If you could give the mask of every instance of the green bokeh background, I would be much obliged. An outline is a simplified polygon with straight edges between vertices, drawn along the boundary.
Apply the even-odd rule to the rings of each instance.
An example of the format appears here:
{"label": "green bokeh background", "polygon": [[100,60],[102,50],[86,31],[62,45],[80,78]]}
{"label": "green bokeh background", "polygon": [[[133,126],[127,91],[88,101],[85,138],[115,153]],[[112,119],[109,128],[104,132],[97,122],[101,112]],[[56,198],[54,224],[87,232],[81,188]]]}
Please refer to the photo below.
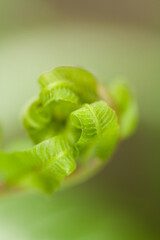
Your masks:
{"label": "green bokeh background", "polygon": [[[132,138],[120,145],[109,164],[97,176],[82,184],[66,190],[56,192],[52,197],[36,192],[16,193],[12,195],[0,196],[0,239],[5,240],[15,239],[30,240],[51,240],[98,240],[130,240],[134,239],[147,240],[159,239],[160,235],[159,227],[160,219],[160,180],[159,176],[160,164],[160,149],[159,145],[160,127],[160,112],[159,108],[160,98],[160,33],[159,28],[160,18],[158,14],[158,1],[147,1],[150,15],[146,15],[146,7],[143,0],[134,2],[136,11],[132,9],[132,0],[130,5],[123,1],[118,13],[123,12],[124,7],[128,7],[128,15],[122,18],[123,14],[115,15],[114,8],[109,9],[113,12],[107,19],[107,9],[100,14],[96,15],[103,7],[104,1],[101,0],[99,4],[95,1],[95,6],[102,6],[94,13],[93,9],[81,12],[81,8],[76,9],[72,1],[67,2],[70,7],[64,8],[63,0],[60,5],[55,1],[6,1],[0,0],[0,29],[0,117],[3,127],[3,146],[26,134],[21,125],[20,114],[26,101],[39,92],[36,80],[41,73],[57,66],[66,65],[83,67],[95,74],[99,80],[107,84],[118,76],[126,77],[135,90],[138,99],[140,118],[138,130]],[[133,19],[128,18],[133,14]],[[82,1],[85,9],[86,4]],[[145,7],[140,8],[141,4]]]}

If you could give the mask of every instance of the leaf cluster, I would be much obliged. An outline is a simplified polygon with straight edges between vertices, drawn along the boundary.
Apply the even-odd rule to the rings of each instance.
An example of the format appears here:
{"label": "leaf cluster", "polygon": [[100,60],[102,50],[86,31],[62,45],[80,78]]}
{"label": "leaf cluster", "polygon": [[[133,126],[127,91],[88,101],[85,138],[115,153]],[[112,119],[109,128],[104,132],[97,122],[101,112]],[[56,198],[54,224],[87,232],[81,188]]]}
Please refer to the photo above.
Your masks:
{"label": "leaf cluster", "polygon": [[132,133],[136,125],[137,113],[135,110],[135,103],[134,98],[127,85],[121,84],[111,85],[110,92],[112,96],[112,101],[116,103],[119,115],[106,101],[102,100],[101,95],[98,90],[99,84],[93,75],[83,69],[70,67],[59,67],[49,72],[42,74],[39,79],[40,91],[39,95],[27,107],[24,112],[23,121],[24,127],[33,141],[34,146],[28,149],[9,153],[4,152],[0,152],[0,171],[1,181],[6,184],[19,185],[26,187],[37,187],[48,193],[51,193],[60,187],[62,182],[70,175],[88,167],[91,162],[96,159],[103,165],[110,157],[114,150],[119,139],[127,137]]}

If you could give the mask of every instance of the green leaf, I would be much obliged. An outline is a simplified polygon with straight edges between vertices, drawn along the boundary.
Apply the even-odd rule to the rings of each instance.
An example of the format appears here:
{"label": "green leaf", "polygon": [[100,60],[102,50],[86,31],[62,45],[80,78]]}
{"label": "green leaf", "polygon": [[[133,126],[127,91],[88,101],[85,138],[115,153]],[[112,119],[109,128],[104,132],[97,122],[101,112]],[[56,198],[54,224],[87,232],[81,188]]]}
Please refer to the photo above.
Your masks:
{"label": "green leaf", "polygon": [[92,104],[86,104],[81,108],[71,113],[71,120],[72,124],[76,129],[80,130],[79,135],[77,139],[77,143],[76,143],[80,150],[86,149],[85,150],[85,152],[90,152],[88,153],[94,152],[95,156],[99,157],[100,159],[107,160],[110,155],[112,152],[118,139],[119,131],[119,129],[117,117],[114,111],[103,101],[99,101]]}
{"label": "green leaf", "polygon": [[80,105],[79,97],[71,90],[72,86],[69,82],[56,82],[49,85],[41,91],[39,99],[33,102],[28,108],[24,115],[24,128],[28,131],[29,135],[36,144],[42,141],[50,138],[60,133],[71,112],[79,107]]}
{"label": "green leaf", "polygon": [[134,96],[133,92],[127,83],[123,80],[119,80],[111,84],[110,88],[110,92],[117,106],[119,118],[120,120],[120,135],[123,140],[133,134],[137,126],[138,120],[138,110],[137,103]]}
{"label": "green leaf", "polygon": [[81,99],[83,103],[88,102],[90,102],[89,103],[94,101],[97,100],[97,84],[96,80],[92,74],[85,70],[80,68],[68,67],[59,67],[49,72],[42,74],[39,79],[39,83],[41,87],[41,88],[45,88],[49,85],[54,82],[60,81],[64,81],[68,82],[72,84],[75,92],[78,94]]}
{"label": "green leaf", "polygon": [[[40,179],[40,176],[47,174],[52,180],[52,190],[50,187],[50,191],[57,189],[60,185],[64,177],[69,175],[76,169],[75,159],[77,155],[76,149],[72,146],[70,144],[64,136],[59,136],[45,141],[28,150],[20,152],[8,153],[0,152],[0,171],[4,181],[11,184],[16,183],[24,178],[28,177],[33,180],[32,183],[36,182],[36,185],[38,185],[36,179]],[[47,186],[44,183],[42,187],[39,181],[39,186],[45,191],[49,191]]]}
{"label": "green leaf", "polygon": [[79,97],[74,93],[73,88],[73,84],[68,82],[62,81],[58,82],[55,82],[50,84],[43,89],[40,94],[40,99],[42,100],[42,104],[45,106],[54,101],[60,101],[69,102],[73,104],[79,104]]}

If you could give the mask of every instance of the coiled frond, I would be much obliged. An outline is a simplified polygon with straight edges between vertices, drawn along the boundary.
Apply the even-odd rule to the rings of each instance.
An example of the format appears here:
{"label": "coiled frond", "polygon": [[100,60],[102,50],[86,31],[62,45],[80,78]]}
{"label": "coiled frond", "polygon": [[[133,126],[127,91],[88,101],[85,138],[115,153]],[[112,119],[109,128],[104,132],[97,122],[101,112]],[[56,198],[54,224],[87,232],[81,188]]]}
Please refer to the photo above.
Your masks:
{"label": "coiled frond", "polygon": [[[122,98],[117,100],[115,91],[111,91],[120,113],[118,117],[115,110],[106,102],[101,100],[101,96],[98,92],[98,84],[94,77],[88,72],[82,69],[67,67],[59,67],[50,72],[45,73],[39,78],[40,90],[40,94],[28,106],[24,113],[23,119],[24,127],[33,141],[35,146],[27,150],[9,153],[0,152],[0,173],[1,181],[5,184],[16,184],[27,187],[36,186],[46,192],[50,193],[59,188],[62,182],[66,181],[66,177],[73,173],[85,171],[85,165],[89,170],[90,163],[95,159],[103,164],[107,161],[114,150],[119,138],[119,127],[121,131],[121,122],[124,121],[125,115],[131,105],[129,104],[122,109],[122,105],[127,103]],[[124,124],[122,123],[122,132],[124,132]],[[130,128],[128,128],[128,135],[131,133]]]}

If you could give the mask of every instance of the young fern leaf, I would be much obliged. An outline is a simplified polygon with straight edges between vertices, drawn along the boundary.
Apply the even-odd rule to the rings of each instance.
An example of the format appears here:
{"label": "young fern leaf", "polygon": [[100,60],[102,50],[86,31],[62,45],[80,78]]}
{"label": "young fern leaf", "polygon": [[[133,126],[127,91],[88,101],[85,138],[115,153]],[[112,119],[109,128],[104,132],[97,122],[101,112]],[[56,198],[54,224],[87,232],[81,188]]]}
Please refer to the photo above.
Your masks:
{"label": "young fern leaf", "polygon": [[71,90],[71,84],[66,82],[56,82],[49,85],[41,91],[40,95],[38,100],[34,101],[28,108],[24,115],[24,126],[35,143],[38,143],[46,139],[48,139],[56,135],[62,129],[64,124],[70,113],[74,110],[79,107],[80,103],[79,97]]}
{"label": "young fern leaf", "polygon": [[121,137],[125,137],[132,133],[135,127],[135,103],[129,89],[121,85],[117,85],[111,88],[111,94],[117,106],[119,114],[113,109],[115,105],[110,98],[105,97],[109,100],[109,104],[104,101],[104,90],[101,98],[101,92],[98,84],[92,74],[80,68],[60,67],[42,75],[39,79],[40,88],[41,88],[39,96],[29,105],[24,114],[23,120],[24,126],[35,145],[29,149],[10,153],[0,152],[0,181],[4,184],[18,185],[25,187],[37,187],[48,193],[51,193],[60,187],[62,182],[64,184],[70,180],[73,184],[76,179],[81,179],[93,174],[93,172],[97,170],[97,166],[102,166],[109,158],[114,150],[119,138],[119,127],[121,131]]}
{"label": "young fern leaf", "polygon": [[[118,139],[119,133],[119,129],[118,120],[116,115],[114,111],[103,101],[99,101],[91,104],[86,104],[81,108],[71,113],[71,120],[72,124],[76,129],[80,129],[80,135],[78,139],[76,144],[79,149],[81,150],[86,149],[84,150],[88,152],[89,155],[89,152],[94,152],[95,157],[97,157],[104,160],[107,160],[112,152]],[[87,150],[89,149],[90,151]]]}
{"label": "young fern leaf", "polygon": [[[43,142],[28,150],[20,152],[6,153],[0,152],[0,168],[3,175],[3,181],[13,184],[28,177],[29,177],[29,183],[34,183],[36,178],[46,173],[52,177],[52,191],[58,188],[61,182],[64,177],[69,175],[75,170],[76,166],[75,160],[77,155],[77,152],[75,148],[68,143],[67,139],[63,136],[59,136],[52,138]],[[46,185],[45,191],[50,191]]]}
{"label": "young fern leaf", "polygon": [[92,74],[91,74],[87,71],[83,69],[70,67],[59,67],[49,72],[45,73],[40,76],[39,81],[41,88],[45,88],[52,83],[62,81],[68,82],[68,83],[72,84],[74,91],[79,95],[82,100],[83,103],[90,103],[95,101],[98,100],[97,93],[97,84],[96,80]]}
{"label": "young fern leaf", "polygon": [[122,79],[123,80],[118,80],[111,84],[110,88],[110,92],[116,104],[118,111],[120,122],[120,135],[123,140],[133,134],[137,126],[138,120],[138,109],[133,92],[127,83]]}

